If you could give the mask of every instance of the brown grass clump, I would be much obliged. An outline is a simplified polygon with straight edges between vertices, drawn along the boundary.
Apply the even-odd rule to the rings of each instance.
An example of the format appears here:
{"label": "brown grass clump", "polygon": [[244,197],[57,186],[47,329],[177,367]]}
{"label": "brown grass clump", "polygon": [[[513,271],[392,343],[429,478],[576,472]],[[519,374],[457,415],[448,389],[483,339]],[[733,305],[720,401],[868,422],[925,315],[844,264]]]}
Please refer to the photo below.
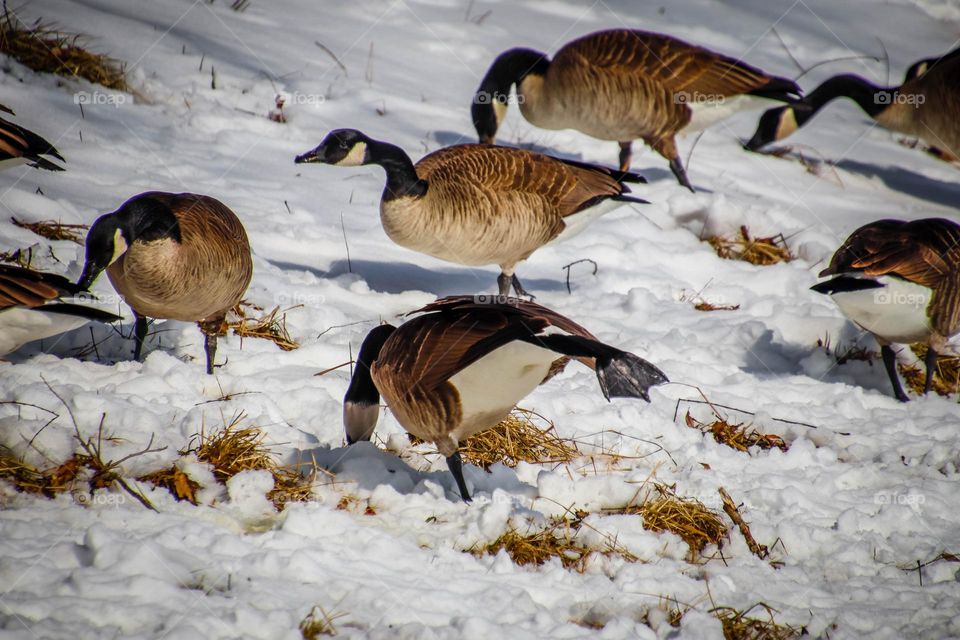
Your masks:
{"label": "brown grass clump", "polygon": [[[559,437],[555,432],[553,423],[535,412],[516,407],[508,416],[494,427],[474,435],[467,439],[460,451],[463,460],[486,469],[498,462],[514,469],[520,461],[537,464],[547,464],[568,463],[581,454],[574,442]],[[540,422],[543,426],[536,424],[535,419]]]}
{"label": "brown grass clump", "polygon": [[[932,383],[932,390],[942,396],[949,396],[960,392],[960,356],[938,355]],[[924,391],[926,372],[920,367],[913,364],[899,364],[898,368],[906,383],[916,394],[922,395]],[[926,357],[928,346],[921,343],[917,343],[910,346],[913,353],[923,362]]]}
{"label": "brown grass clump", "polygon": [[342,495],[336,506],[336,509],[356,513],[362,513],[365,515],[377,515],[376,511],[369,503],[369,501],[362,501],[359,497],[351,495]]}
{"label": "brown grass clump", "polygon": [[185,500],[197,506],[196,492],[200,487],[199,483],[191,479],[181,470],[174,465],[170,467],[139,477],[138,480],[167,489],[179,501]]}
{"label": "brown grass clump", "polygon": [[0,447],[0,478],[12,484],[20,492],[43,495],[50,498],[71,488],[75,479],[82,467],[82,462],[78,456],[73,456],[60,465],[43,470],[37,468],[21,459],[15,457],[11,451],[5,447]]}
{"label": "brown grass clump", "polygon": [[[806,634],[805,629],[777,623],[774,618],[774,610],[766,604],[761,603],[747,610],[737,610],[731,607],[717,607],[711,610],[712,614],[719,619],[722,625],[725,640],[792,640]],[[760,619],[746,616],[751,609],[761,607],[767,612],[767,619]]]}
{"label": "brown grass clump", "polygon": [[677,535],[686,542],[690,551],[687,559],[692,563],[697,560],[705,547],[709,544],[719,545],[727,533],[727,527],[718,513],[710,509],[697,499],[677,496],[675,492],[664,484],[656,483],[653,491],[643,502],[615,509],[603,510],[608,514],[638,514],[642,516],[644,528],[655,532],[668,531]]}
{"label": "brown grass clump", "polygon": [[793,256],[782,233],[770,237],[752,238],[746,226],[742,224],[736,237],[714,236],[708,238],[708,242],[714,249],[720,258],[735,260],[742,260],[755,265],[766,266],[793,260]]}
{"label": "brown grass clump", "polygon": [[707,423],[698,420],[688,411],[685,417],[685,422],[688,427],[700,430],[704,434],[710,433],[717,442],[743,452],[748,452],[749,447],[756,446],[762,449],[778,448],[782,451],[788,451],[789,445],[778,435],[761,433],[750,425],[732,424],[719,415],[715,415],[713,422]]}
{"label": "brown grass clump", "polygon": [[123,63],[107,56],[90,52],[82,46],[85,39],[82,35],[62,32],[52,24],[38,20],[28,27],[11,11],[5,7],[0,20],[0,51],[35,71],[57,74],[62,76],[82,78],[110,89],[128,91]]}
{"label": "brown grass clump", "polygon": [[43,221],[31,223],[22,221],[14,217],[11,217],[13,224],[18,227],[26,229],[44,238],[51,240],[67,240],[79,244],[84,244],[84,235],[80,232],[89,229],[89,225],[79,224],[64,224],[58,221]]}
{"label": "brown grass clump", "polygon": [[286,310],[278,318],[279,306],[274,307],[272,311],[258,318],[248,317],[244,307],[249,307],[255,310],[262,310],[262,308],[242,300],[232,310],[240,319],[229,323],[228,327],[233,329],[234,334],[243,338],[257,338],[271,340],[281,349],[285,351],[290,351],[300,347],[299,343],[291,338],[285,324]]}
{"label": "brown grass clump", "polygon": [[195,437],[195,445],[180,454],[194,453],[199,461],[209,463],[213,468],[214,476],[223,483],[242,471],[253,470],[265,470],[270,472],[274,479],[274,487],[267,495],[278,510],[282,510],[286,503],[307,501],[312,495],[312,483],[296,470],[278,465],[273,454],[263,442],[265,435],[258,427],[240,427],[239,423],[243,420],[243,413],[237,415],[222,431],[208,436],[202,432]]}
{"label": "brown grass clump", "polygon": [[864,346],[856,345],[844,348],[842,344],[838,344],[834,350],[829,333],[823,338],[818,338],[817,342],[817,346],[823,348],[827,355],[833,355],[838,365],[843,365],[850,361],[862,361],[870,363],[880,358],[879,353]]}
{"label": "brown grass clump", "polygon": [[337,630],[334,624],[334,620],[346,614],[332,614],[327,612],[321,607],[315,605],[299,624],[299,628],[303,640],[314,640],[320,636],[333,636],[337,635]]}
{"label": "brown grass clump", "polygon": [[740,309],[740,304],[714,304],[705,301],[701,301],[694,304],[694,308],[699,311],[731,311]]}
{"label": "brown grass clump", "polygon": [[0,252],[0,262],[12,263],[25,268],[29,268],[32,262],[32,248],[27,248],[25,249],[20,248],[13,250]]}
{"label": "brown grass clump", "polygon": [[588,547],[576,539],[587,513],[578,511],[572,518],[553,518],[545,529],[531,533],[521,533],[515,529],[509,530],[492,542],[481,546],[476,545],[466,550],[476,556],[487,555],[496,555],[500,550],[504,550],[514,563],[520,566],[532,565],[540,566],[553,558],[559,559],[563,567],[582,573],[586,570],[587,560],[595,554],[607,556],[617,555],[633,563],[637,558],[624,549],[620,548],[614,541],[609,541],[605,548],[599,549]]}

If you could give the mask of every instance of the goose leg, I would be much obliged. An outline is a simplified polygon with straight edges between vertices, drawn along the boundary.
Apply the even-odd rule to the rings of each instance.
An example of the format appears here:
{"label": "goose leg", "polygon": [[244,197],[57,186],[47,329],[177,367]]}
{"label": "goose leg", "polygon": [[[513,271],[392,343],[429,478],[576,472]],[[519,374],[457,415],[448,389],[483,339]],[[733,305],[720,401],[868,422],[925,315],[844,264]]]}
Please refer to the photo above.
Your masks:
{"label": "goose leg", "polygon": [[929,346],[925,358],[926,375],[925,379],[924,394],[929,393],[932,387],[933,375],[936,369],[937,363],[937,353],[933,347]]}
{"label": "goose leg", "polygon": [[908,402],[909,398],[904,391],[899,380],[896,368],[896,360],[894,350],[888,345],[881,345],[881,352],[882,360],[892,384],[895,397],[902,402]]}
{"label": "goose leg", "polygon": [[204,335],[205,341],[204,346],[206,358],[206,370],[207,374],[213,374],[214,363],[217,347],[217,337],[221,332],[221,328],[225,319],[225,315],[199,322],[198,325]]}
{"label": "goose leg", "polygon": [[670,165],[671,170],[677,179],[679,183],[689,189],[690,191],[695,193],[695,191],[688,179],[686,172],[678,156],[676,156],[670,160],[669,167]]}
{"label": "goose leg", "polygon": [[632,141],[622,141],[618,143],[620,148],[619,157],[620,171],[628,171],[630,167],[631,162],[632,150],[631,152]]}
{"label": "goose leg", "polygon": [[145,316],[142,316],[134,312],[135,319],[134,336],[135,341],[134,360],[138,361],[142,361],[143,346],[147,332],[148,320]]}
{"label": "goose leg", "polygon": [[497,280],[498,281],[499,295],[502,298],[508,297],[512,283],[512,277],[504,273],[502,271]]}
{"label": "goose leg", "polygon": [[464,501],[470,503],[472,499],[467,488],[463,475],[461,457],[459,451],[455,451],[454,453],[446,458],[448,467],[456,482],[461,495]]}
{"label": "goose leg", "polygon": [[517,276],[514,274],[511,278],[511,283],[513,288],[515,292],[518,297],[527,297],[531,301],[535,300],[535,296],[526,291],[523,287]]}

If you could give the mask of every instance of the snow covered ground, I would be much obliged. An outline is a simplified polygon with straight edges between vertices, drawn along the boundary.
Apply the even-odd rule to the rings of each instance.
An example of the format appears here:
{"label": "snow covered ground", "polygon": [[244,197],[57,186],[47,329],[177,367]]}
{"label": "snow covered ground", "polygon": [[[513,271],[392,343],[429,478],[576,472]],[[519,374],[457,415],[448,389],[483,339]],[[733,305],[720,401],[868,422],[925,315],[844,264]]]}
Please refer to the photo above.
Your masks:
{"label": "snow covered ground", "polygon": [[[346,361],[370,328],[442,295],[493,291],[497,269],[459,267],[406,251],[387,240],[377,217],[382,171],[293,165],[293,156],[315,146],[330,128],[353,127],[403,146],[413,156],[474,137],[468,107],[479,79],[496,53],[519,44],[551,52],[572,38],[601,28],[627,26],[671,33],[791,77],[798,73],[770,26],[804,67],[833,57],[889,55],[891,85],[914,60],[949,50],[960,36],[960,8],[956,1],[682,0],[667,3],[543,1],[367,0],[331,3],[253,0],[245,12],[232,11],[227,0],[34,0],[17,11],[94,37],[93,47],[127,62],[141,101],[91,85],[38,74],[6,59],[0,77],[0,101],[17,111],[17,122],[52,140],[67,159],[67,172],[55,174],[20,168],[0,174],[0,251],[34,245],[35,267],[78,276],[84,251],[73,243],[40,240],[8,218],[88,223],[142,190],[194,191],[218,197],[242,217],[254,248],[255,274],[246,298],[268,309],[280,304],[299,349],[286,353],[265,340],[221,339],[217,375],[205,376],[200,332],[187,323],[157,323],[144,364],[128,361],[133,345],[103,326],[95,328],[97,352],[73,357],[92,341],[89,329],[26,347],[0,363],[0,399],[35,405],[0,405],[0,442],[45,469],[75,452],[74,423],[51,389],[64,398],[85,437],[105,427],[104,457],[116,459],[153,443],[167,448],[123,464],[127,479],[170,465],[194,433],[219,429],[241,411],[291,461],[308,451],[338,475],[317,489],[317,499],[275,512],[263,496],[271,482],[263,473],[244,473],[198,508],[143,485],[158,514],[121,492],[63,495],[51,500],[0,490],[0,635],[12,638],[298,638],[297,625],[315,604],[334,614],[342,637],[426,638],[722,637],[711,606],[770,605],[779,622],[805,626],[815,638],[960,638],[958,565],[946,561],[908,570],[944,551],[960,552],[960,427],[956,400],[932,396],[898,404],[879,362],[840,365],[816,345],[817,338],[872,347],[828,300],[807,290],[826,259],[853,228],[880,217],[956,216],[960,197],[957,169],[903,145],[849,104],[834,104],[791,140],[810,158],[838,161],[812,174],[799,162],[742,152],[738,141],[752,135],[757,114],[742,114],[704,134],[687,166],[696,194],[677,186],[662,158],[638,147],[633,166],[651,180],[635,191],[653,204],[612,212],[574,240],[537,252],[518,272],[538,301],[572,317],[606,341],[647,357],[676,381],[698,386],[712,401],[757,412],[756,424],[790,442],[789,452],[738,453],[673,420],[677,400],[700,397],[695,388],[673,384],[654,389],[651,404],[604,400],[590,371],[573,366],[521,403],[555,421],[558,432],[628,456],[609,469],[585,464],[465,470],[476,502],[463,505],[439,455],[399,458],[383,446],[406,447],[403,430],[386,412],[378,430],[381,444],[344,449],[339,409],[349,370],[313,375]],[[758,542],[775,545],[778,569],[752,555],[736,530],[718,559],[691,565],[679,537],[644,530],[639,517],[592,515],[589,522],[641,560],[597,559],[581,574],[560,567],[518,568],[505,556],[476,558],[462,550],[569,509],[622,506],[650,476],[716,508],[721,485],[739,502]],[[757,235],[785,234],[801,259],[769,268],[719,259],[701,236],[734,232],[741,224]],[[613,165],[616,146],[574,133],[535,130],[513,108],[498,140]],[[862,58],[819,66],[800,80],[805,89],[844,69],[887,83],[885,63]],[[666,597],[692,606],[678,631],[665,622]],[[696,293],[710,302],[741,305],[738,311],[697,312],[689,300]],[[344,495],[375,506],[376,516],[334,508]],[[598,273],[574,266],[568,295],[562,266],[584,257],[598,262]],[[278,92],[286,96],[285,125],[267,119]],[[94,290],[116,309],[109,281],[101,277]]]}

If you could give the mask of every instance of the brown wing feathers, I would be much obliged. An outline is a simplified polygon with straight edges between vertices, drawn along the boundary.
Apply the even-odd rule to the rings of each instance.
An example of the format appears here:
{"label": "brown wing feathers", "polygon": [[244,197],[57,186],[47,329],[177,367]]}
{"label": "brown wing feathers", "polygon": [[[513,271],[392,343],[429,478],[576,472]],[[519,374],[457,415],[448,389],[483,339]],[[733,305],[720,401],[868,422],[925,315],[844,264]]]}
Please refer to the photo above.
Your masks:
{"label": "brown wing feathers", "polygon": [[68,280],[60,276],[42,273],[23,268],[11,266],[0,266],[0,310],[18,306],[35,307],[56,299],[62,295],[74,294],[79,292],[79,288]]}

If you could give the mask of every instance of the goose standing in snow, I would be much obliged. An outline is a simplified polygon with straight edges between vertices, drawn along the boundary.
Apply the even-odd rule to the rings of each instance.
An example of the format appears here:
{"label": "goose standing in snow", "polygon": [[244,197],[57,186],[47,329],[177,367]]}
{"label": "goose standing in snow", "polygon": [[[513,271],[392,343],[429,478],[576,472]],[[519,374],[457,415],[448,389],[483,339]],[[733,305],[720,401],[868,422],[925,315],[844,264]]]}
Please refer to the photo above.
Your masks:
{"label": "goose standing in snow", "polygon": [[878,124],[890,130],[922,139],[935,148],[943,160],[957,161],[960,153],[960,48],[941,57],[922,60],[911,66],[902,85],[893,87],[880,87],[857,75],[848,74],[835,76],[825,81],[801,100],[788,106],[770,109],[761,116],[756,132],[745,147],[750,150],[756,150],[775,141],[784,139],[806,124],[829,102],[838,98],[847,98],[853,101]]}
{"label": "goose standing in snow", "polygon": [[925,393],[930,391],[937,356],[951,337],[960,332],[960,225],[949,220],[933,218],[913,221],[883,220],[868,224],[854,231],[833,256],[829,266],[818,275],[832,278],[813,286],[813,290],[830,296],[848,318],[863,329],[873,334],[881,346],[882,359],[897,398],[902,401],[909,401],[898,379],[892,343],[907,344],[920,341],[927,342]]}
{"label": "goose standing in snow", "polygon": [[188,193],[147,192],[129,199],[115,212],[101,216],[90,228],[86,241],[86,261],[79,285],[88,288],[104,268],[115,289],[131,307],[135,316],[135,359],[140,360],[147,329],[147,317],[197,322],[205,337],[206,371],[212,374],[218,337],[228,311],[240,301],[252,277],[251,249],[243,226],[231,209],[212,197]]}
{"label": "goose standing in snow", "polygon": [[344,400],[343,416],[348,444],[370,439],[378,418],[380,395],[384,396],[395,418],[410,434],[434,443],[445,458],[465,502],[471,499],[463,476],[458,444],[471,435],[497,425],[521,399],[561,370],[570,358],[575,358],[595,370],[604,397],[639,397],[649,402],[648,388],[669,381],[659,369],[643,359],[598,341],[591,333],[568,318],[532,302],[509,297],[504,303],[491,303],[486,296],[456,296],[439,299],[417,311],[424,313],[397,327],[382,324],[371,331],[362,344],[354,373]]}
{"label": "goose standing in snow", "polygon": [[510,49],[497,57],[482,80],[471,107],[474,126],[482,143],[492,143],[506,114],[511,87],[516,84],[517,103],[524,118],[535,126],[547,129],[574,129],[598,139],[616,141],[620,146],[620,170],[629,170],[632,140],[640,139],[667,160],[678,182],[693,191],[682,164],[675,140],[676,134],[700,131],[740,110],[771,100],[787,101],[800,97],[800,88],[792,80],[770,75],[738,60],[663,34],[627,29],[616,29],[592,33],[564,45],[551,60],[544,53],[524,48]]}
{"label": "goose standing in snow", "polygon": [[83,292],[84,288],[74,284],[62,276],[9,265],[0,265],[0,356],[16,350],[26,343],[60,334],[78,328],[91,321],[96,321],[108,323],[120,320],[119,316],[91,307],[61,300],[62,297],[75,296]]}
{"label": "goose standing in snow", "polygon": [[379,164],[387,174],[380,207],[382,226],[391,240],[404,247],[451,262],[467,265],[499,264],[501,271],[498,281],[500,295],[507,296],[512,286],[517,295],[528,296],[514,272],[516,266],[543,245],[578,234],[591,220],[626,203],[647,203],[626,194],[630,191],[625,182],[646,182],[640,175],[589,164],[563,160],[530,151],[488,145],[466,144],[443,148],[424,157],[415,165],[405,152],[395,145],[371,139],[355,129],[341,129],[330,132],[316,149],[296,157],[295,163],[323,163],[341,166]]}

